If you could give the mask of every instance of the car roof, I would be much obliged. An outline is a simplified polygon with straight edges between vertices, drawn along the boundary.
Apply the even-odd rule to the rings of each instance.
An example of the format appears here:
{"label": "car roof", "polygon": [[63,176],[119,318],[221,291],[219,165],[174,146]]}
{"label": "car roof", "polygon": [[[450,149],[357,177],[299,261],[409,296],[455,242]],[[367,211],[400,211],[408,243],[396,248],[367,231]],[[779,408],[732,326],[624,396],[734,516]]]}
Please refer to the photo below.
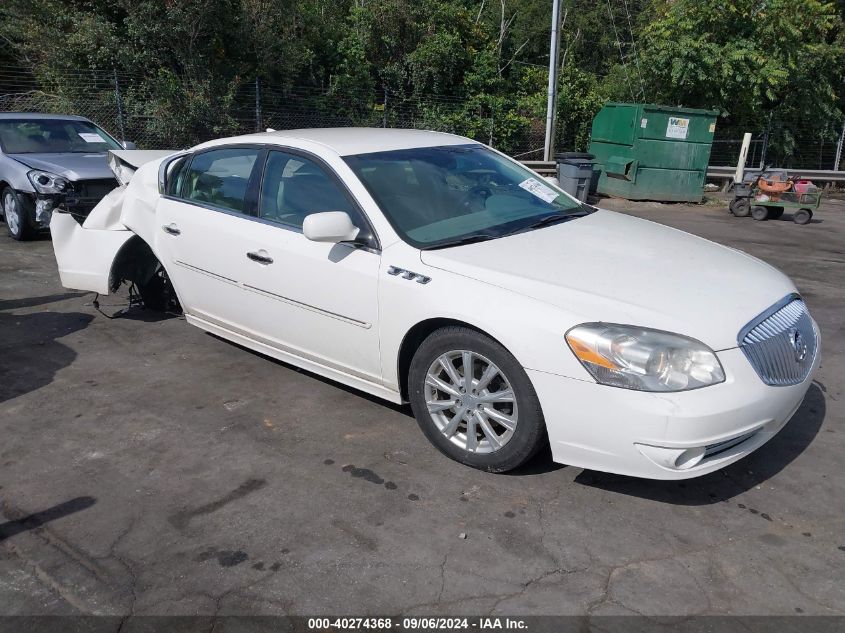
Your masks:
{"label": "car roof", "polygon": [[78,115],[56,114],[44,113],[22,112],[0,112],[0,120],[7,120],[11,119],[18,120],[24,119],[41,120],[64,120],[89,121],[89,119]]}
{"label": "car roof", "polygon": [[[440,132],[410,129],[376,128],[347,127],[343,128],[320,128],[277,131],[252,134],[237,138],[245,142],[258,142],[296,145],[300,142],[318,143],[332,150],[341,156],[422,147],[453,145],[476,144],[473,140],[461,136]],[[226,139],[227,143],[236,139]]]}

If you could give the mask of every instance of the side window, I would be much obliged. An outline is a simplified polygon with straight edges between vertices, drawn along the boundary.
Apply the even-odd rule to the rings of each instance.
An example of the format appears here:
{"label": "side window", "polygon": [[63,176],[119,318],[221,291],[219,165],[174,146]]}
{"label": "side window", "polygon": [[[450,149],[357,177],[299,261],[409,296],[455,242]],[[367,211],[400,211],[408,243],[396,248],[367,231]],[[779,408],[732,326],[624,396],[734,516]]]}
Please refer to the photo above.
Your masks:
{"label": "side window", "polygon": [[363,230],[366,228],[357,211],[337,183],[316,163],[306,158],[277,151],[270,151],[266,162],[259,206],[259,216],[263,219],[301,229],[305,218],[309,214],[327,211],[344,211],[349,214],[354,224]]}
{"label": "side window", "polygon": [[179,158],[167,167],[165,193],[166,195],[178,197],[181,194],[190,157],[190,155]]}
{"label": "side window", "polygon": [[181,197],[194,201],[209,204],[226,209],[243,213],[247,213],[246,198],[250,177],[259,153],[259,149],[247,148],[229,148],[202,152],[194,156],[187,171]]}

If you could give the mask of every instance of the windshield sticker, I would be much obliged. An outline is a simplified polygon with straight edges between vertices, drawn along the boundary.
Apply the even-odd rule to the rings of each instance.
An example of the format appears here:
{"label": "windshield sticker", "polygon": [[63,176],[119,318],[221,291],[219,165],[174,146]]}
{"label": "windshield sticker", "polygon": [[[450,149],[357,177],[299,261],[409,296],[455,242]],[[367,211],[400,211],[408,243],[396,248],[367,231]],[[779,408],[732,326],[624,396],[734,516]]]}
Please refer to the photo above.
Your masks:
{"label": "windshield sticker", "polygon": [[78,134],[82,139],[88,143],[104,143],[105,141],[99,134],[93,133],[79,132]]}
{"label": "windshield sticker", "polygon": [[519,184],[520,187],[528,191],[537,197],[548,203],[553,202],[560,194],[551,188],[534,178],[529,178]]}

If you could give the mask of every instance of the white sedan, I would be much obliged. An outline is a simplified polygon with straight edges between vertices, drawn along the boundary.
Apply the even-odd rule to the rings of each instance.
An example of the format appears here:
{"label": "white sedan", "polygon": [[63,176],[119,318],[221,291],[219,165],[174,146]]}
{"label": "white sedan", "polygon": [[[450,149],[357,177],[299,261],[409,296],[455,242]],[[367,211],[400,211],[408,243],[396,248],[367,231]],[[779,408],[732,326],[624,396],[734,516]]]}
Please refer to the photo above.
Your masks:
{"label": "white sedan", "polygon": [[743,253],[661,225],[581,204],[504,154],[466,138],[434,132],[379,129],[319,129],[264,133],[217,140],[133,168],[112,156],[121,187],[109,194],[81,225],[68,213],[54,213],[50,228],[64,286],[106,294],[129,282],[151,308],[181,307],[189,323],[249,348],[395,403],[409,402],[423,432],[440,451],[464,464],[496,473],[516,468],[548,442],[554,461],[581,467],[657,479],[689,478],[714,471],[747,455],[776,434],[799,407],[819,362],[819,331],[792,282],[777,270]]}

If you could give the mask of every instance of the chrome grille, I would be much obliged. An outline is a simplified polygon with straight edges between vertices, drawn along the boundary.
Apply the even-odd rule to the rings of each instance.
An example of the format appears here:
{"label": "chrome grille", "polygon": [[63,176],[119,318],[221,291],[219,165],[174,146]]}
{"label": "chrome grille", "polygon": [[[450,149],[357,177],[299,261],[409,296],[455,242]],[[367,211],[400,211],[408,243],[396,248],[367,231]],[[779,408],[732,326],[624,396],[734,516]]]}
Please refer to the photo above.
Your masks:
{"label": "chrome grille", "polygon": [[802,382],[808,375],[813,365],[817,350],[817,339],[812,320],[804,302],[798,297],[790,296],[755,319],[741,331],[739,338],[740,347],[757,373],[765,384],[775,386],[793,385]]}

